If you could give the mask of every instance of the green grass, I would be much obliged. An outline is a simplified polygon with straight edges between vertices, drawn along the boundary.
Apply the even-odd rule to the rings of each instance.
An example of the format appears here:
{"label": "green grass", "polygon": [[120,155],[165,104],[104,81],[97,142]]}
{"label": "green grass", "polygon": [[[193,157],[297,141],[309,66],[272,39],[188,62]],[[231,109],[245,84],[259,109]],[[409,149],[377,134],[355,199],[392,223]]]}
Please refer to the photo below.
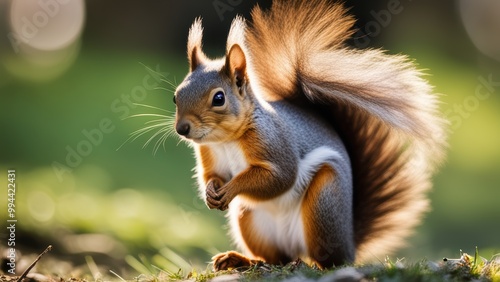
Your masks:
{"label": "green grass", "polygon": [[[117,273],[111,270],[107,273],[100,272],[99,268],[91,258],[87,256],[87,273],[77,276],[69,274],[65,276],[60,274],[54,275],[52,271],[42,268],[37,269],[42,273],[46,272],[50,274],[32,274],[27,277],[38,277],[30,281],[37,281],[41,279],[54,279],[51,281],[70,281],[74,282],[87,281],[135,281],[140,282],[186,281],[185,280],[200,282],[213,280],[218,281],[361,281],[489,281],[495,282],[500,281],[500,256],[495,256],[489,260],[479,257],[478,252],[473,256],[463,253],[459,259],[445,259],[440,262],[432,262],[425,260],[415,263],[407,263],[403,260],[394,261],[388,258],[384,262],[368,265],[347,265],[327,270],[321,270],[314,266],[310,266],[301,261],[296,261],[283,266],[264,264],[256,265],[246,269],[235,269],[227,271],[213,272],[208,264],[205,270],[191,269],[188,273],[180,267],[173,271],[169,269],[173,267],[171,263],[165,266],[152,264],[150,260],[144,257],[135,258],[130,255],[127,259],[128,264],[140,274],[128,277]],[[0,275],[0,282],[15,281],[16,277]]]}
{"label": "green grass", "polygon": [[473,257],[462,251],[459,259],[444,259],[440,262],[435,262],[424,260],[414,263],[410,263],[403,259],[394,260],[387,258],[378,264],[362,265],[347,265],[328,270],[321,270],[314,265],[310,266],[299,260],[283,266],[276,266],[263,263],[244,269],[236,269],[214,273],[208,264],[207,269],[201,271],[194,269],[186,273],[185,269],[189,264],[174,253],[174,259],[182,266],[176,266],[168,255],[164,257],[165,265],[155,265],[143,257],[138,259],[128,256],[127,261],[131,267],[142,274],[132,280],[136,280],[156,282],[167,281],[179,281],[189,279],[193,281],[208,281],[215,278],[225,281],[233,280],[244,281],[281,281],[294,278],[292,281],[330,281],[345,278],[349,281],[357,281],[361,279],[365,281],[500,281],[500,256],[496,255],[489,260],[482,258],[477,249]]}

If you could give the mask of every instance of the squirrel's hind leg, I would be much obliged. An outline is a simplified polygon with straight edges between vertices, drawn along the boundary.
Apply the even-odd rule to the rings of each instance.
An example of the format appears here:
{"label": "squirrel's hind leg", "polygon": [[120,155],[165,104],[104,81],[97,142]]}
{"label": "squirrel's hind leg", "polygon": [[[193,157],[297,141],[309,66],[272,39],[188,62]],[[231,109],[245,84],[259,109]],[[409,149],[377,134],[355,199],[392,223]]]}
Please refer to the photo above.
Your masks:
{"label": "squirrel's hind leg", "polygon": [[260,262],[264,262],[272,264],[285,264],[293,260],[284,251],[280,250],[276,243],[270,238],[270,234],[274,234],[277,230],[272,230],[273,223],[262,230],[262,222],[256,221],[255,212],[250,208],[246,208],[236,204],[230,210],[231,225],[233,230],[233,236],[239,244],[242,249],[246,250],[246,253],[252,254],[250,258],[237,252],[231,251],[215,255],[212,259],[213,263],[213,267],[215,271],[226,270],[230,268],[247,267],[254,265]]}
{"label": "squirrel's hind leg", "polygon": [[321,267],[327,268],[345,263],[353,263],[355,256],[355,248],[352,223],[352,193],[350,185],[346,185],[331,165],[325,163],[316,173],[312,179],[303,199],[302,206],[302,213],[304,225],[304,232],[308,256]]}
{"label": "squirrel's hind leg", "polygon": [[[254,218],[254,212],[250,209],[239,206],[233,212],[237,215],[234,227],[238,234],[237,238],[240,238],[242,244],[245,245],[244,249],[253,254],[254,258],[251,258],[245,256],[235,251],[230,251],[216,255],[212,258],[213,264],[214,271],[225,270],[231,268],[248,267],[264,261],[267,263],[274,264],[285,264],[291,261],[291,258],[278,248],[275,242],[270,241],[269,238],[258,229]],[[271,230],[267,230],[267,232],[272,232]],[[260,258],[262,261],[255,258]]]}

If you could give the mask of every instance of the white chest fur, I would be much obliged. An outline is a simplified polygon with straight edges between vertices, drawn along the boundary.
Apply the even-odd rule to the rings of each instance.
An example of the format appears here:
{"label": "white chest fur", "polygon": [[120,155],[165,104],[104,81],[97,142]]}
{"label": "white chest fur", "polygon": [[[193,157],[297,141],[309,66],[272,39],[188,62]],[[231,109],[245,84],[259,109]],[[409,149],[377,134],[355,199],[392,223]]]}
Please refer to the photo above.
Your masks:
{"label": "white chest fur", "polygon": [[215,165],[215,172],[222,176],[228,180],[232,178],[248,167],[249,165],[240,146],[237,142],[231,142],[223,144],[212,146],[211,148],[217,162]]}

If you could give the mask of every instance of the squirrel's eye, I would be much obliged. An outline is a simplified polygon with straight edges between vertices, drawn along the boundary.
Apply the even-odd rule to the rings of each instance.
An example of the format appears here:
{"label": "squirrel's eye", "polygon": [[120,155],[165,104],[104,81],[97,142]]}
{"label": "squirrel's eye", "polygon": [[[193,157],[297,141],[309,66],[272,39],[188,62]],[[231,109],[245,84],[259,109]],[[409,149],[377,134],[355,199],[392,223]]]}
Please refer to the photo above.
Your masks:
{"label": "squirrel's eye", "polygon": [[223,106],[225,103],[225,96],[223,92],[222,91],[218,91],[213,97],[212,104],[212,106],[219,107],[219,106]]}
{"label": "squirrel's eye", "polygon": [[173,103],[176,104],[176,96],[174,94],[173,99]]}

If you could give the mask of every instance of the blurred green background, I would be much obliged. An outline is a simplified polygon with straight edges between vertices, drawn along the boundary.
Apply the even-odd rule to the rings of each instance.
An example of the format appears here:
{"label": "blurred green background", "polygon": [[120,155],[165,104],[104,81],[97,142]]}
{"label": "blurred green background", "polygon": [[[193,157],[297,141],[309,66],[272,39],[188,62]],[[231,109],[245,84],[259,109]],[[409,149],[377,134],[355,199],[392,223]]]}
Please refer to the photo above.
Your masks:
{"label": "blurred green background", "polygon": [[[142,147],[157,130],[127,142],[131,133],[166,118],[161,116],[129,117],[140,114],[173,115],[172,90],[186,75],[185,43],[189,26],[196,16],[204,18],[206,52],[212,56],[222,56],[231,19],[237,14],[247,15],[256,1],[142,1],[46,1],[0,1],[0,177],[3,188],[0,192],[0,216],[3,227],[7,213],[7,169],[16,169],[17,249],[24,252],[42,251],[48,243],[56,246],[56,254],[81,263],[83,254],[92,254],[98,264],[112,260],[123,261],[124,256],[144,254],[148,256],[171,249],[191,263],[199,265],[207,262],[212,254],[232,248],[222,212],[209,210],[198,197],[192,169],[195,163],[191,150],[175,136],[157,144],[158,134],[148,146]],[[391,0],[363,2],[354,0],[346,2],[357,19],[358,32],[350,44],[363,48],[385,48],[390,53],[409,54],[426,73],[442,100],[441,110],[451,122],[449,159],[435,178],[432,198],[432,210],[405,248],[396,255],[413,261],[423,258],[438,260],[444,256],[458,256],[460,248],[471,253],[476,245],[483,256],[488,257],[500,251],[500,78],[498,71],[500,42],[499,9],[481,0],[473,9],[458,1],[399,1]],[[8,234],[1,231],[0,248],[5,248]],[[269,1],[257,1],[263,6],[269,6]]]}

